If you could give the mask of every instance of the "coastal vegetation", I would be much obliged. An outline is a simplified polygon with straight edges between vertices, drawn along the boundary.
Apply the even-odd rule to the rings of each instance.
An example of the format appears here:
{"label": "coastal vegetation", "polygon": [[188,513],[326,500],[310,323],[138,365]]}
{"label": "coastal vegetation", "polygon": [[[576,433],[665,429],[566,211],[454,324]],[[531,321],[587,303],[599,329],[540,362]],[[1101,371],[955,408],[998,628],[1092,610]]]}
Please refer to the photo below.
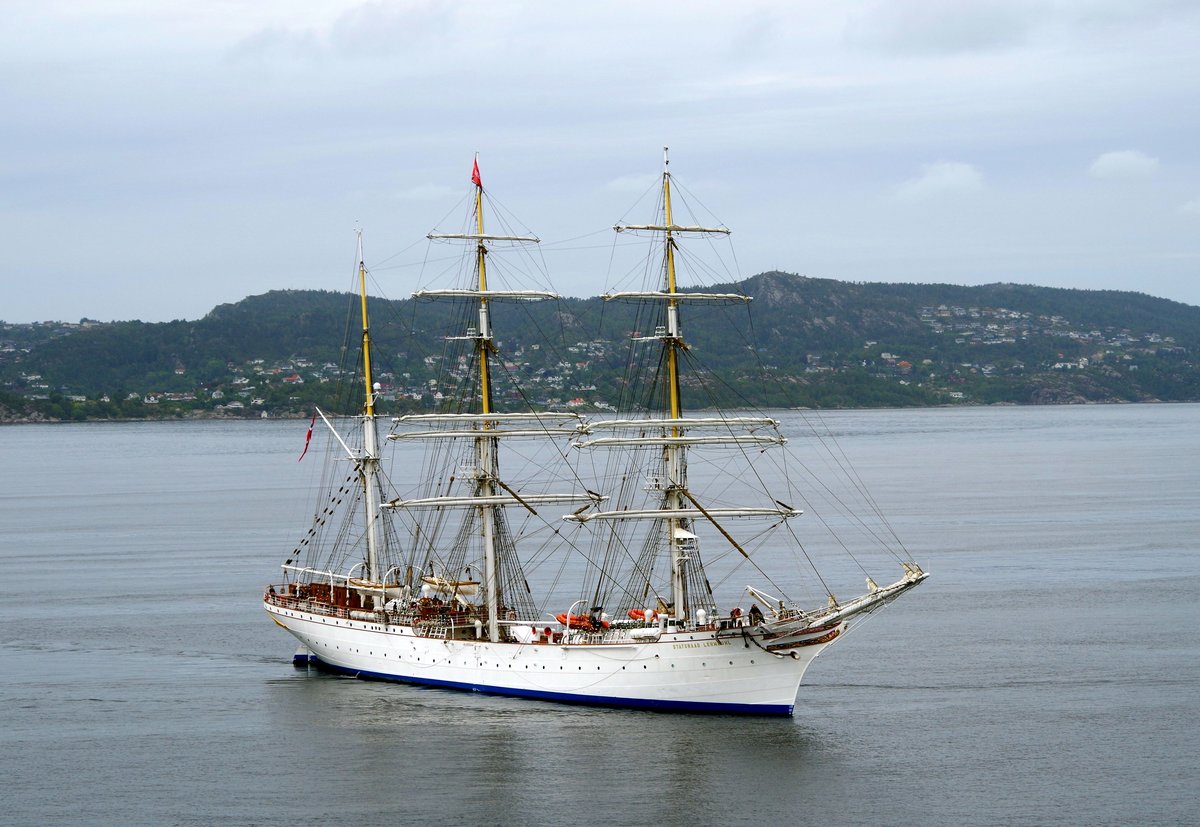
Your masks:
{"label": "coastal vegetation", "polygon": [[[851,283],[771,272],[713,290],[754,295],[749,311],[744,306],[688,306],[683,329],[694,371],[718,371],[727,378],[686,388],[699,406],[847,408],[977,404],[1038,404],[1200,400],[1200,308],[1132,292],[1071,290],[1007,284],[970,287],[933,284]],[[350,374],[360,343],[356,299],[338,292],[273,291],[215,308],[199,321],[0,323],[0,421],[302,415],[315,405],[349,412],[361,404],[362,391]],[[654,319],[638,304],[567,298],[557,302],[496,304],[497,328],[511,333],[497,344],[506,379],[540,407],[607,411],[638,392],[624,384],[629,337],[655,337]],[[443,303],[374,299],[371,335],[383,403],[392,412],[432,409],[472,367],[451,361],[433,330],[455,329],[454,309]]]}

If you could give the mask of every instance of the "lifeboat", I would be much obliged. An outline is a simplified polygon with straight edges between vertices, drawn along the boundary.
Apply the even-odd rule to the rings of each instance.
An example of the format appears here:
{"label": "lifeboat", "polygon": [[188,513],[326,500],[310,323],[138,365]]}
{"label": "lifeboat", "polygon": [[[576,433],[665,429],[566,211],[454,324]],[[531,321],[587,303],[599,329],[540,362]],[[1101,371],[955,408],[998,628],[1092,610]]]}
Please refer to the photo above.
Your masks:
{"label": "lifeboat", "polygon": [[[590,616],[584,615],[569,615],[562,613],[555,617],[559,623],[572,629],[579,629],[585,631],[597,631],[597,625]],[[606,620],[600,622],[600,628],[606,629],[610,628],[610,622]]]}
{"label": "lifeboat", "polygon": [[480,585],[479,581],[465,580],[455,580],[434,576],[423,576],[421,579],[423,584],[430,587],[436,593],[449,596],[475,597],[478,593]]}
{"label": "lifeboat", "polygon": [[556,616],[556,619],[559,623],[569,627],[590,630],[594,628],[591,618],[586,615],[572,615],[568,616],[565,612]]}

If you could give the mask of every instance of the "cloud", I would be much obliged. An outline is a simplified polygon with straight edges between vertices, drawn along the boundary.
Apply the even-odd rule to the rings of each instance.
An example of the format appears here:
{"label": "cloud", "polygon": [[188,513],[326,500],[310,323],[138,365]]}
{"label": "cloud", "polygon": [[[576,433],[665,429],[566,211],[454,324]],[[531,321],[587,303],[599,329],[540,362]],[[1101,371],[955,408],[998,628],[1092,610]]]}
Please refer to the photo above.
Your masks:
{"label": "cloud", "polygon": [[1096,158],[1089,168],[1089,176],[1101,179],[1128,179],[1150,177],[1158,171],[1159,160],[1136,150],[1123,150],[1104,153]]}
{"label": "cloud", "polygon": [[[9,321],[57,318],[199,318],[215,304],[283,286],[318,286],[344,263],[342,229],[359,219],[378,249],[403,248],[463,196],[474,151],[485,152],[484,180],[545,238],[571,238],[619,219],[644,220],[659,192],[662,142],[671,143],[680,181],[736,231],[743,275],[774,268],[861,279],[964,279],[990,267],[989,278],[1093,286],[1157,263],[1166,295],[1200,304],[1195,267],[1162,263],[1161,250],[1194,250],[1200,195],[1200,108],[1188,106],[1200,75],[1200,4],[1193,0],[852,0],[846,3],[719,3],[619,5],[639,20],[597,3],[530,4],[517,0],[464,4],[419,0],[214,0],[165,4],[159,0],[9,0],[0,34],[0,107],[14,114],[0,131],[0,233],[11,273],[35,268],[64,286],[55,292],[21,290],[21,279],[0,279],[0,316]],[[605,276],[582,249],[552,268],[576,296],[602,292]],[[1121,156],[1088,169],[1102,152],[1135,149],[1161,158],[1151,178],[1101,181]],[[178,264],[179,290],[146,291],[145,280],[163,258]],[[669,26],[676,49],[672,72],[660,71],[661,32]],[[1002,234],[1005,242],[983,265],[977,249]],[[1141,190],[1122,198],[1096,198],[1096,188]],[[800,259],[793,235],[799,225],[812,226]],[[230,241],[197,254],[204,236]],[[947,220],[961,231],[947,244]]]}
{"label": "cloud", "polygon": [[445,39],[453,31],[454,17],[452,11],[426,3],[418,2],[393,6],[378,3],[364,3],[345,10],[329,23],[301,13],[283,23],[273,22],[241,36],[226,52],[231,60],[264,59],[316,60],[334,57],[347,58],[404,58],[411,61],[417,56],[427,58],[431,52],[445,51]]}
{"label": "cloud", "polygon": [[1196,216],[1200,216],[1200,196],[1185,203],[1179,207],[1179,212],[1186,215]]}
{"label": "cloud", "polygon": [[366,3],[344,12],[334,23],[329,32],[330,43],[341,53],[348,56],[389,57],[411,57],[415,48],[420,47],[424,51],[444,45],[445,39],[454,29],[453,6],[447,7],[432,3],[419,2],[395,6],[378,3]]}
{"label": "cloud", "polygon": [[406,201],[428,201],[441,199],[451,196],[454,192],[450,187],[436,184],[422,184],[398,191],[393,195],[397,200]]}
{"label": "cloud", "polygon": [[941,55],[1005,49],[1020,45],[1026,41],[1037,16],[1037,6],[1018,0],[973,0],[967,4],[960,0],[929,0],[919,3],[874,2],[868,5],[848,19],[845,37],[849,44],[886,53],[914,55]]}
{"label": "cloud", "polygon": [[612,192],[641,194],[654,185],[658,179],[643,173],[626,175],[610,180],[604,185],[604,189]]}
{"label": "cloud", "polygon": [[982,189],[983,183],[982,175],[973,165],[962,162],[944,160],[922,165],[922,174],[907,181],[897,188],[895,195],[898,201],[913,202],[930,200],[946,195],[953,195],[974,192]]}
{"label": "cloud", "polygon": [[233,62],[271,58],[298,59],[302,60],[309,59],[319,54],[322,46],[314,33],[304,30],[297,31],[275,26],[261,29],[235,42],[227,51],[227,58]]}

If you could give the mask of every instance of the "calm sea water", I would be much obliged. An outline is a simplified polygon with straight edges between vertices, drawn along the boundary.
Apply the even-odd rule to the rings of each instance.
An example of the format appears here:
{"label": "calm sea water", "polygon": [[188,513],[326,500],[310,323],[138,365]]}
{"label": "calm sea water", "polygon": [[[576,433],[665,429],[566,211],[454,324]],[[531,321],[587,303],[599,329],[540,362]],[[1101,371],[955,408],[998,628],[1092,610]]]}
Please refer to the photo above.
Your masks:
{"label": "calm sea water", "polygon": [[1105,825],[1198,823],[1195,789],[1200,756],[1200,405],[851,412],[822,415],[912,553],[935,576],[821,656],[802,686],[794,719],[699,717],[588,709],[337,678],[291,667],[292,639],[268,622],[258,596],[306,524],[317,462],[295,463],[307,422],[97,424],[0,427],[0,820],[14,824],[405,824],[422,817],[467,824],[1054,824]]}

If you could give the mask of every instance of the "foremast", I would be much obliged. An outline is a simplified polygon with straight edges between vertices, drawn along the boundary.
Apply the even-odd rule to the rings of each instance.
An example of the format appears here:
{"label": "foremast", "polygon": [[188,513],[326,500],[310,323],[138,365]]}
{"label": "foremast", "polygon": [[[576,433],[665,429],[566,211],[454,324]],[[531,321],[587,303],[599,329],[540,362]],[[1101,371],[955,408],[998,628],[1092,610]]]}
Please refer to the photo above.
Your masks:
{"label": "foremast", "polygon": [[[666,334],[662,340],[668,367],[669,417],[675,421],[682,417],[681,391],[679,377],[679,353],[685,347],[679,321],[679,306],[675,267],[675,241],[673,227],[668,149],[664,146],[664,164],[662,187],[664,218],[665,291],[669,296],[666,306],[667,317]],[[687,532],[680,519],[671,518],[666,521],[667,540],[670,550],[672,604],[676,620],[685,620],[688,610],[685,576],[686,557],[683,540]],[[682,495],[687,489],[686,447],[675,443],[664,445],[664,460],[669,482],[665,505],[668,510],[680,510],[684,504]],[[680,437],[680,428],[676,425],[671,428],[672,437]]]}
{"label": "foremast", "polygon": [[663,420],[620,420],[592,423],[586,427],[587,434],[597,430],[645,429],[649,424],[661,428],[661,436],[603,437],[575,443],[581,448],[612,446],[660,446],[664,480],[662,501],[658,509],[644,511],[628,510],[571,514],[568,518],[575,521],[652,519],[661,521],[662,538],[669,555],[671,616],[682,622],[692,613],[692,600],[688,594],[688,569],[697,536],[691,531],[693,521],[701,518],[713,524],[725,539],[746,554],[717,520],[726,517],[793,517],[801,512],[789,507],[705,509],[688,489],[687,458],[690,445],[783,444],[783,437],[753,433],[691,436],[689,430],[775,428],[774,420],[762,418],[689,418],[684,415],[680,376],[681,354],[687,350],[680,321],[680,306],[687,302],[747,302],[750,297],[737,294],[713,294],[680,291],[676,275],[677,236],[684,234],[730,234],[727,228],[675,224],[672,208],[668,149],[664,146],[664,164],[662,176],[662,224],[615,225],[616,232],[643,231],[662,234],[664,258],[660,291],[609,293],[604,300],[627,299],[664,302],[666,324],[655,334],[663,349],[668,385]]}
{"label": "foremast", "polygon": [[[672,616],[678,620],[689,619],[690,610],[687,583],[707,585],[707,577],[695,578],[689,568],[688,548],[696,538],[687,527],[706,520],[738,552],[749,560],[749,554],[719,522],[728,517],[769,517],[784,520],[804,513],[777,499],[766,507],[706,508],[688,488],[687,455],[690,446],[715,445],[783,445],[786,441],[777,431],[778,422],[770,418],[742,417],[692,418],[684,415],[681,394],[680,355],[688,349],[679,323],[680,305],[691,302],[749,302],[751,296],[679,291],[675,271],[677,236],[688,234],[729,234],[728,228],[678,225],[672,217],[670,163],[665,146],[662,180],[662,224],[617,224],[613,230],[662,233],[664,247],[662,289],[658,291],[607,293],[603,300],[626,299],[664,302],[666,322],[654,335],[661,343],[668,382],[665,419],[651,418],[589,422],[579,430],[588,437],[575,443],[577,448],[636,446],[661,446],[662,466],[666,479],[659,508],[577,512],[564,518],[574,522],[645,520],[659,520],[665,528],[665,543],[670,552]],[[905,576],[888,586],[880,587],[868,576],[869,593],[842,604],[829,592],[827,607],[813,612],[799,612],[749,587],[749,591],[767,604],[775,618],[773,633],[799,635],[820,624],[836,623],[886,603],[923,581],[929,575],[913,562],[901,561]],[[643,434],[632,437],[589,437],[599,430],[638,430]],[[690,430],[723,429],[725,434],[692,436]],[[647,490],[658,489],[653,479],[648,481]],[[755,433],[759,428],[769,428],[773,434]],[[694,567],[703,576],[703,568],[698,559]],[[659,436],[646,433],[658,428]]]}

